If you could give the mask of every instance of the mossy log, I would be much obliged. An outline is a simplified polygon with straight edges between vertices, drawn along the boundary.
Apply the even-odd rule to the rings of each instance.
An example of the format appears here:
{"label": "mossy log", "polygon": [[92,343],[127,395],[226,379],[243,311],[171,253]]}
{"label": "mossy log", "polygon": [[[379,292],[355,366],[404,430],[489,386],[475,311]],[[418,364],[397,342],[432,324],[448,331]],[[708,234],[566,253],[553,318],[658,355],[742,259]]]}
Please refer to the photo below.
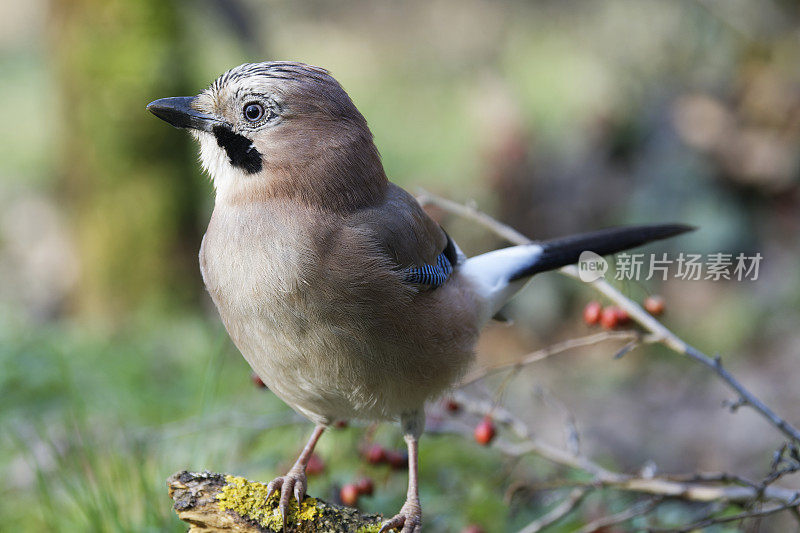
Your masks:
{"label": "mossy log", "polygon": [[[182,471],[171,476],[167,482],[170,496],[174,501],[174,509],[180,519],[190,524],[189,533],[214,532],[262,533],[282,530],[282,522],[278,506],[278,494],[266,497],[266,484],[247,480],[241,477],[208,472],[199,473]],[[299,504],[292,498],[287,518],[286,533],[325,532],[348,532],[367,533],[378,532],[383,518],[379,515],[361,514],[358,510],[328,503],[316,498],[308,496]]]}

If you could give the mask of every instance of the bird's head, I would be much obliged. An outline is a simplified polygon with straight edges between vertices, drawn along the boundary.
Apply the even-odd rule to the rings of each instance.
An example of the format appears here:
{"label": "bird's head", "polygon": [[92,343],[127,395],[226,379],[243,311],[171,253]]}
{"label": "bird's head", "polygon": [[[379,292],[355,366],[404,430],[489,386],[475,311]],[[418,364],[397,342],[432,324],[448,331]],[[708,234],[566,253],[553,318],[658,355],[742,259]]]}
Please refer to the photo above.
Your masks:
{"label": "bird's head", "polygon": [[218,200],[239,202],[274,197],[286,197],[333,207],[360,207],[382,192],[386,179],[366,121],[339,83],[325,69],[294,62],[246,63],[227,71],[197,96],[166,98],[152,102],[147,107],[153,114],[176,127],[189,129],[200,144],[200,157],[203,166],[214,182]]}

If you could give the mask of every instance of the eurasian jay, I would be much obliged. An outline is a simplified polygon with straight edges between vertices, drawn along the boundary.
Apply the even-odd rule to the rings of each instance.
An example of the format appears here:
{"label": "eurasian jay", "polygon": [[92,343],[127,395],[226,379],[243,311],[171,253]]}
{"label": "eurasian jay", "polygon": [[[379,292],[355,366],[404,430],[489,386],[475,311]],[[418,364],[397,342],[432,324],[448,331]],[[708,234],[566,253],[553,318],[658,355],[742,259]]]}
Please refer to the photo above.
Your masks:
{"label": "eurasian jay", "polygon": [[269,492],[280,491],[280,508],[284,518],[291,496],[303,500],[307,487],[305,467],[320,435],[334,420],[400,420],[409,452],[408,498],[398,514],[383,524],[382,531],[398,528],[407,533],[420,531],[421,517],[417,477],[417,444],[424,427],[424,404],[455,385],[471,363],[479,331],[534,274],[575,263],[583,250],[605,255],[689,231],[690,227],[676,224],[618,228],[497,250],[469,259],[408,192],[389,182],[366,121],[338,82],[323,68],[292,62],[268,62],[241,65],[225,73],[198,96],[157,99],[146,108],[173,126],[189,129],[200,145],[201,164],[212,178],[216,193],[214,210],[200,249],[200,266],[205,284],[233,341],[259,378],[283,401],[316,424],[310,440],[289,473],[270,482]]}

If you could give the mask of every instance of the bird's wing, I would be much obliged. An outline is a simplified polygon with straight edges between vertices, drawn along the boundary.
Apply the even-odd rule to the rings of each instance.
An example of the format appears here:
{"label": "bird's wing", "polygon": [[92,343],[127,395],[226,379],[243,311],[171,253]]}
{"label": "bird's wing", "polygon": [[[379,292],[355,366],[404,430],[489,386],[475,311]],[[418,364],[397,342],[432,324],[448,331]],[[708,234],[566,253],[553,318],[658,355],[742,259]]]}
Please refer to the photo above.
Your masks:
{"label": "bird's wing", "polygon": [[447,280],[454,266],[464,258],[452,240],[436,221],[430,218],[413,196],[394,184],[390,184],[385,200],[381,205],[364,209],[352,216],[351,223],[367,230],[370,237],[391,260],[396,269],[406,273],[406,281],[413,284],[435,287],[439,286]]}

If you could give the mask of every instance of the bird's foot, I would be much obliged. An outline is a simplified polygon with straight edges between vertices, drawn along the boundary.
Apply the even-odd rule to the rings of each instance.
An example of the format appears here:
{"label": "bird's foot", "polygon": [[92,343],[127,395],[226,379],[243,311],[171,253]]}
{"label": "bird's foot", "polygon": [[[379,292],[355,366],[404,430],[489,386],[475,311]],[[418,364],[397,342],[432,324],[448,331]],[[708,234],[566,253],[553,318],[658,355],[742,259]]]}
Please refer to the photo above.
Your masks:
{"label": "bird's foot", "polygon": [[287,514],[292,494],[300,505],[305,496],[307,487],[307,480],[305,471],[301,469],[297,469],[293,468],[284,476],[277,477],[268,484],[267,488],[268,498],[276,491],[280,489],[279,509],[282,517],[284,531],[286,526]]}
{"label": "bird's foot", "polygon": [[407,500],[401,509],[399,513],[389,520],[383,523],[379,533],[385,533],[392,530],[398,531],[401,533],[421,533],[421,508],[418,500],[414,500]]}

